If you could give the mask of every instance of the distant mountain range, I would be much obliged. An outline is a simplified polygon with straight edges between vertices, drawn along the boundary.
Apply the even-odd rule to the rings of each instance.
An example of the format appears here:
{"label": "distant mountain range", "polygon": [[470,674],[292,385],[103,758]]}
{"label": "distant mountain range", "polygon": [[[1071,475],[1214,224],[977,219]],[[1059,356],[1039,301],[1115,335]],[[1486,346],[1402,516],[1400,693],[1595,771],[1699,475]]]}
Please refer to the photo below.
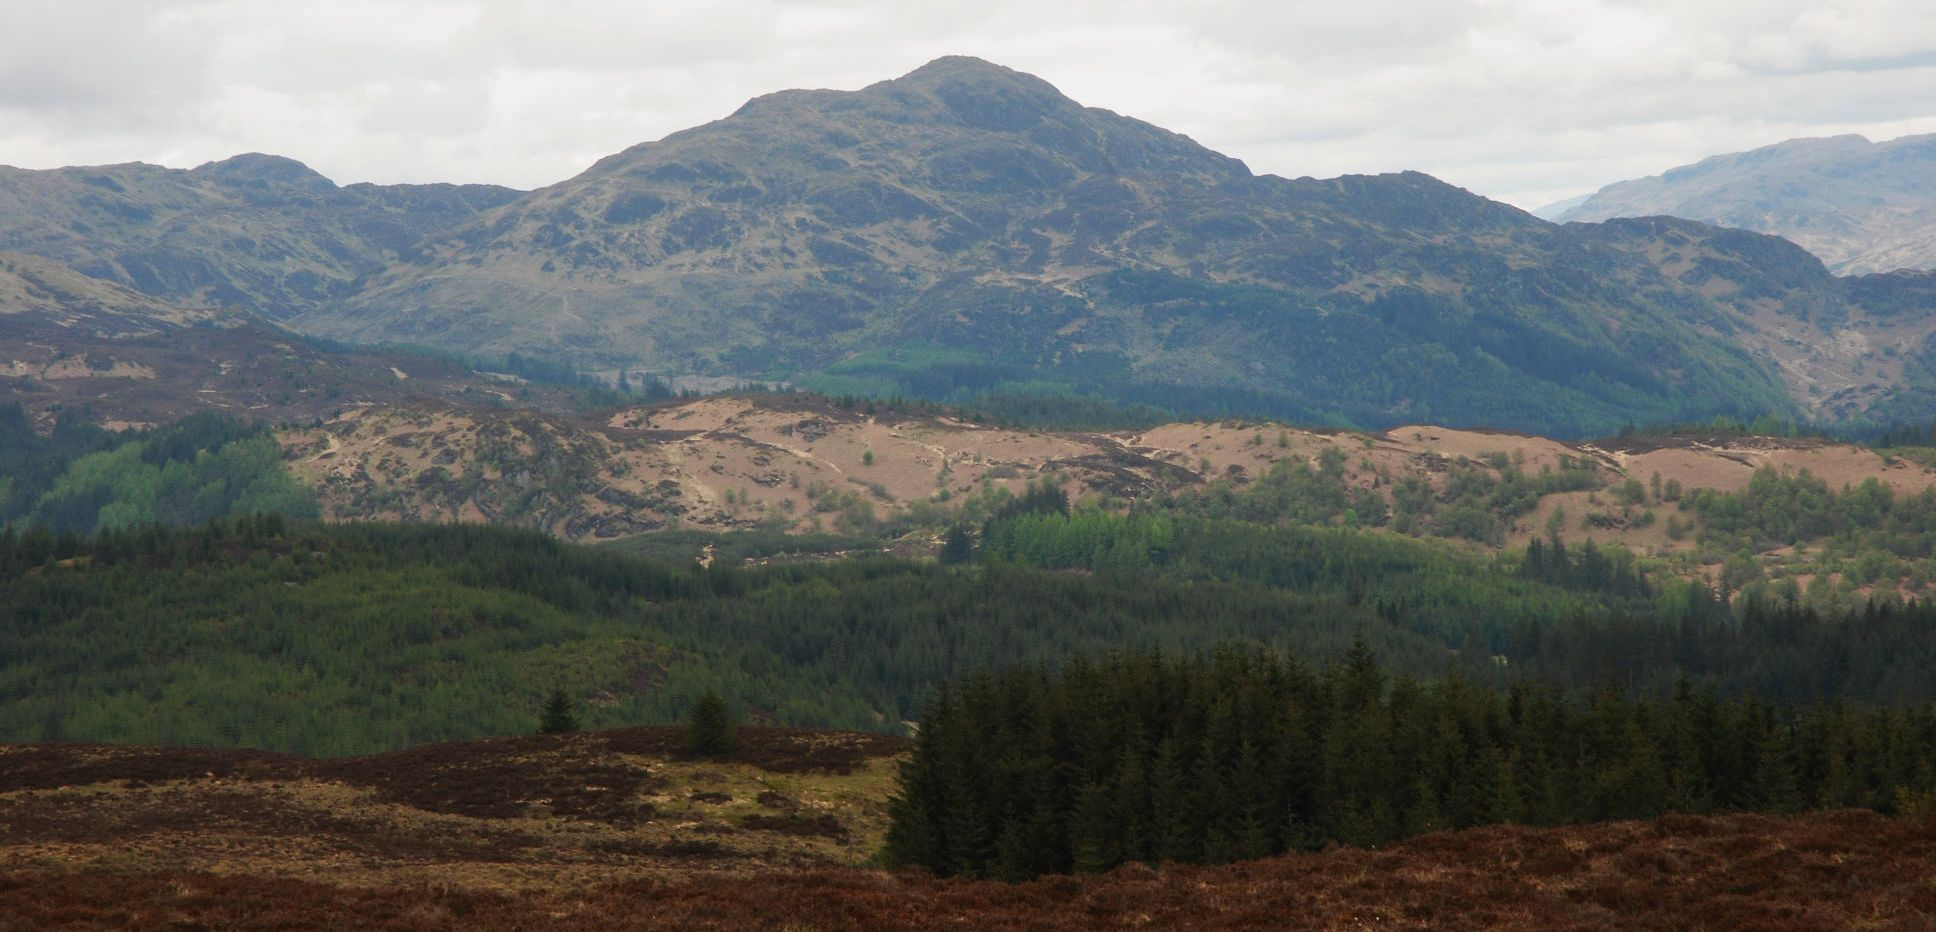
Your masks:
{"label": "distant mountain range", "polygon": [[1783,236],[1816,254],[1837,275],[1936,268],[1936,135],[1909,136],[1875,144],[1858,135],[1795,139],[1746,152],[1715,156],[1656,176],[1611,184],[1579,203],[1554,205],[1552,220],[1598,221],[1616,217],[1668,215]]}
{"label": "distant mountain range", "polygon": [[575,178],[527,194],[484,186],[338,186],[291,160],[253,154],[184,171],[141,165],[0,172],[0,250],[34,256],[170,306],[241,309],[301,331],[347,341],[418,344],[481,357],[516,352],[586,366],[791,381],[832,392],[954,399],[991,391],[1064,392],[1160,406],[1185,415],[1253,414],[1372,427],[1426,421],[1584,436],[1636,423],[1769,413],[1831,419],[1925,417],[1935,396],[1936,275],[1835,277],[1810,253],[1772,236],[1665,218],[1559,226],[1416,173],[1315,180],[1263,176],[1174,132],[1071,101],[1042,80],[971,58],[946,58],[859,91],[787,91],[755,99],[727,118],[610,156]]}

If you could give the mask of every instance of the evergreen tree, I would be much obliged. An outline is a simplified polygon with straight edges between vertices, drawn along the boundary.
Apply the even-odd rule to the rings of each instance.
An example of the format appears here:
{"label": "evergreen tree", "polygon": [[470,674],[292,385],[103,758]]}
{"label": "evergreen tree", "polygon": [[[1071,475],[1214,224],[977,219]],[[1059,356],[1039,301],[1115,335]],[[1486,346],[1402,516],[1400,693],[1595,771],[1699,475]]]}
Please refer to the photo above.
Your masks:
{"label": "evergreen tree", "polygon": [[690,709],[687,726],[687,746],[693,753],[703,756],[720,756],[736,750],[738,746],[737,726],[725,701],[709,689]]}
{"label": "evergreen tree", "polygon": [[973,544],[966,529],[959,525],[950,528],[944,538],[943,544],[937,556],[938,561],[944,565],[956,565],[966,563],[973,559]]}
{"label": "evergreen tree", "polygon": [[552,735],[574,733],[581,729],[574,702],[563,689],[554,689],[549,695],[542,708],[538,733],[544,735]]}
{"label": "evergreen tree", "polygon": [[1926,708],[1856,712],[1843,703],[1781,712],[1749,698],[1719,702],[1686,686],[1668,699],[1637,698],[1609,682],[1585,697],[1521,683],[1505,699],[1453,676],[1429,686],[1402,674],[1388,678],[1362,644],[1320,675],[1263,651],[1220,650],[1209,656],[1170,662],[1153,653],[1068,663],[1059,674],[1037,667],[978,677],[951,699],[945,691],[924,721],[894,806],[888,842],[896,863],[922,864],[941,873],[1022,879],[1049,872],[1100,871],[1137,858],[1214,864],[1335,843],[1371,846],[1442,828],[1509,822],[1552,824],[1717,809],[1788,811],[1811,805],[1921,811],[1936,794],[1936,717]]}

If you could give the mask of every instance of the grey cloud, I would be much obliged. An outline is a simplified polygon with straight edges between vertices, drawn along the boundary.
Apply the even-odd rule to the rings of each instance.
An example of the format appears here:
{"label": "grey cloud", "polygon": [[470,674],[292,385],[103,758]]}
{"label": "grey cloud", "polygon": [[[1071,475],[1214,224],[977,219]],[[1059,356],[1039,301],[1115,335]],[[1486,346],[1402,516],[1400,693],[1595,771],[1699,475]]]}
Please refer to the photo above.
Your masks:
{"label": "grey cloud", "polygon": [[747,98],[786,87],[855,87],[897,75],[941,53],[974,54],[1045,77],[1076,99],[1184,132],[1263,171],[1296,176],[1416,168],[1527,206],[1703,156],[1802,135],[1857,131],[1875,134],[1936,130],[1936,10],[1923,0],[1333,0],[1162,2],[947,0],[911,4],[876,0],[330,0],[86,0],[76,5],[32,4],[0,44],[0,162],[35,164],[139,158],[190,163],[249,149],[300,157],[341,181],[490,181],[530,188],[564,178],[609,152],[728,114]]}
{"label": "grey cloud", "polygon": [[20,9],[5,11],[8,28],[0,33],[0,108],[30,113],[69,132],[85,132],[91,127],[134,124],[162,128],[181,122],[179,104],[191,105],[206,91],[203,61],[206,39],[178,17],[183,5],[161,1],[133,6],[108,0],[76,0],[63,4],[19,3]]}

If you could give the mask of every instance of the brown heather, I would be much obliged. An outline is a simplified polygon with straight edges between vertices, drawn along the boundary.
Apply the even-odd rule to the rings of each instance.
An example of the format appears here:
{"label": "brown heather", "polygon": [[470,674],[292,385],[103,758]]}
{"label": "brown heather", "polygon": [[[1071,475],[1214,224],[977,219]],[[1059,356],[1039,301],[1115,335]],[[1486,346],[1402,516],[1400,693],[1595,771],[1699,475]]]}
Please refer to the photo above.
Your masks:
{"label": "brown heather", "polygon": [[839,869],[649,877],[586,888],[510,892],[429,882],[405,886],[337,886],[292,879],[150,871],[26,871],[0,875],[0,929],[82,928],[384,929],[661,928],[728,929],[1392,928],[1397,929],[1928,929],[1936,910],[1936,822],[1895,822],[1864,810],[1795,817],[1678,817],[1547,830],[1495,827],[1419,837],[1378,852],[1345,848],[1212,868],[1130,866],[1099,877],[1055,877],[1012,886],[990,881],[943,881],[921,874]]}

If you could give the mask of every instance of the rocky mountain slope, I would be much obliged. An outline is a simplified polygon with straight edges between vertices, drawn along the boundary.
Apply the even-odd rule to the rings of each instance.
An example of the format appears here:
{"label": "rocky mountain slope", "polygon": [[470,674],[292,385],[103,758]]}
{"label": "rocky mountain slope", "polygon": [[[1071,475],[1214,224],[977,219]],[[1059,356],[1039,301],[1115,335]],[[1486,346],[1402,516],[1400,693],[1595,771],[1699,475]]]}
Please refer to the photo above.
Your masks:
{"label": "rocky mountain slope", "polygon": [[65,265],[34,255],[0,251],[0,315],[21,317],[71,330],[81,337],[115,338],[148,335],[193,324],[209,324],[223,319],[233,320],[236,315],[205,308],[184,307],[108,281],[78,273]]}
{"label": "rocky mountain slope", "polygon": [[1294,181],[1252,174],[1240,163],[1150,125],[1075,103],[1041,80],[972,59],[950,58],[856,92],[791,91],[759,98],[728,118],[611,156],[583,174],[481,216],[425,247],[425,262],[390,270],[348,301],[314,307],[297,323],[341,338],[407,340],[495,353],[518,345],[677,370],[787,377],[831,369],[832,387],[936,397],[1008,380],[1044,379],[1183,410],[1245,410],[1373,425],[1425,419],[1577,433],[1723,410],[1801,410],[1830,418],[1865,412],[1893,388],[1923,378],[1904,369],[1932,328],[1927,314],[1902,314],[1899,282],[1868,283],[1865,293],[1832,278],[1811,257],[1776,240],[1693,224],[1555,226],[1418,174]]}
{"label": "rocky mountain slope", "polygon": [[166,423],[194,413],[213,410],[267,423],[308,422],[371,406],[454,404],[476,407],[517,404],[543,410],[567,409],[575,405],[574,391],[478,372],[456,361],[422,353],[333,346],[291,333],[237,311],[189,308],[168,304],[39,259],[0,254],[0,405],[18,404],[44,429],[61,417],[117,428]]}
{"label": "rocky mountain slope", "polygon": [[1783,236],[1816,254],[1837,274],[1851,275],[1895,270],[1936,268],[1936,135],[1908,136],[1875,144],[1857,134],[1827,138],[1799,138],[1745,152],[1716,156],[1654,176],[1612,184],[1555,217],[1562,221],[1597,221],[1617,217],[1669,215]]}
{"label": "rocky mountain slope", "polygon": [[[1704,410],[1785,408],[1783,386],[1698,315],[1716,302],[1694,299],[1623,230],[1561,229],[1418,174],[1295,181],[1252,174],[1240,163],[1148,124],[1079,105],[1038,79],[972,59],[951,58],[857,92],[791,91],[757,99],[726,119],[618,153],[581,175],[479,217],[426,246],[427,261],[390,271],[348,301],[315,306],[296,324],[343,339],[415,341],[485,353],[532,345],[571,355],[738,374],[795,375],[834,366],[862,348],[950,349],[953,356],[911,364],[926,396],[1009,378],[1041,378],[1194,408],[1235,407],[1378,424],[1425,418],[1575,430]],[[1764,278],[1769,246],[1690,230],[1681,249],[1690,263],[1711,258],[1717,283]],[[1715,314],[1739,314],[1723,297]]]}
{"label": "rocky mountain slope", "polygon": [[250,153],[185,171],[138,163],[35,171],[0,166],[0,249],[28,253],[61,262],[82,273],[171,302],[201,307],[226,306],[278,318],[298,307],[351,294],[359,280],[410,258],[421,239],[517,196],[512,189],[480,185],[337,185],[293,159]]}
{"label": "rocky mountain slope", "polygon": [[1418,174],[1290,180],[1260,175],[1175,133],[1070,100],[1044,81],[975,59],[947,58],[858,91],[787,91],[755,99],[727,118],[610,156],[579,176],[526,195],[488,187],[335,185],[289,159],[247,155],[184,172],[137,165],[0,173],[0,249],[31,254],[176,305],[240,307],[313,333],[358,342],[408,342],[494,357],[514,351],[582,365],[676,375],[789,380],[836,394],[956,399],[1004,387],[1074,391],[1201,416],[1239,413],[1374,427],[1428,421],[1590,437],[1635,423],[1774,413],[1830,419],[1924,417],[1936,392],[1929,337],[1936,328],[1936,278],[1924,273],[1838,279],[1806,252],[1775,237],[1662,218],[1557,226]]}

